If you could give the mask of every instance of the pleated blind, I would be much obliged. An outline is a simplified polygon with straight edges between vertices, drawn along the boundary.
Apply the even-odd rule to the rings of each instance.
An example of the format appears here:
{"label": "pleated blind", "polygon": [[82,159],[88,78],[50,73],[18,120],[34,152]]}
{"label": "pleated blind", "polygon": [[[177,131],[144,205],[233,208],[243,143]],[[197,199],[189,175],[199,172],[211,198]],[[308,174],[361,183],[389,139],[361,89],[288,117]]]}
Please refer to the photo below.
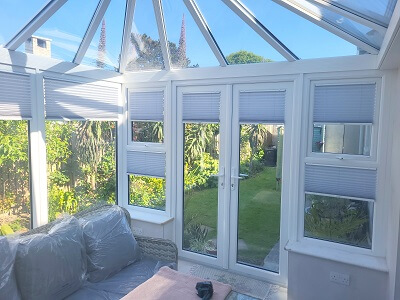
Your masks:
{"label": "pleated blind", "polygon": [[118,103],[118,87],[104,86],[95,84],[66,81],[44,78],[44,88],[46,119],[84,119],[107,120],[117,120],[119,110]]}
{"label": "pleated blind", "polygon": [[286,93],[283,89],[279,91],[241,91],[239,95],[239,122],[263,122],[280,123],[284,123],[285,107],[285,99]]}
{"label": "pleated blind", "polygon": [[220,100],[221,94],[218,92],[207,92],[205,93],[187,93],[183,94],[183,121],[188,121],[211,122],[219,122],[220,106]]}
{"label": "pleated blind", "polygon": [[0,72],[0,116],[2,116],[28,119],[32,117],[31,108],[31,90],[30,75],[25,75],[12,73]]}
{"label": "pleated blind", "polygon": [[164,121],[164,91],[139,92],[131,91],[129,94],[129,105],[130,119],[138,121]]}
{"label": "pleated blind", "polygon": [[314,99],[314,122],[329,123],[373,123],[375,111],[376,89],[376,84],[346,84],[342,85],[325,85],[315,86]]}
{"label": "pleated blind", "polygon": [[376,195],[377,175],[377,171],[372,169],[363,169],[340,167],[313,165],[306,165],[305,170],[305,191],[310,192],[335,195],[371,199],[375,199]]}
{"label": "pleated blind", "polygon": [[127,173],[130,174],[150,176],[159,177],[165,177],[166,161],[166,157],[165,153],[146,152],[136,151],[127,151]]}

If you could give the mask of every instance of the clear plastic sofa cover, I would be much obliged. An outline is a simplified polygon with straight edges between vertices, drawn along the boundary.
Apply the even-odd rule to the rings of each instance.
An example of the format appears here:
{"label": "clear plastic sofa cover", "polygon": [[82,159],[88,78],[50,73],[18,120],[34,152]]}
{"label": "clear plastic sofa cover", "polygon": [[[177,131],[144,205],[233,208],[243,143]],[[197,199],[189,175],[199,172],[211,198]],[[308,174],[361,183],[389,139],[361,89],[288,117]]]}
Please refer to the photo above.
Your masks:
{"label": "clear plastic sofa cover", "polygon": [[99,282],[115,274],[125,267],[140,259],[140,251],[139,246],[134,237],[129,223],[126,218],[123,210],[116,205],[103,210],[99,210],[92,213],[79,219],[80,223],[82,227],[85,241],[88,260],[88,280],[91,282]]}
{"label": "clear plastic sofa cover", "polygon": [[37,300],[53,300],[62,299],[73,293],[81,287],[85,281],[87,266],[85,249],[82,230],[76,217],[68,217],[53,226],[47,234],[35,234],[18,239],[19,243],[15,263],[16,276],[22,299]]}
{"label": "clear plastic sofa cover", "polygon": [[17,243],[9,240],[5,237],[0,237],[0,299],[16,300],[20,300],[20,295],[18,290],[15,276],[14,265],[15,258],[17,251]]}

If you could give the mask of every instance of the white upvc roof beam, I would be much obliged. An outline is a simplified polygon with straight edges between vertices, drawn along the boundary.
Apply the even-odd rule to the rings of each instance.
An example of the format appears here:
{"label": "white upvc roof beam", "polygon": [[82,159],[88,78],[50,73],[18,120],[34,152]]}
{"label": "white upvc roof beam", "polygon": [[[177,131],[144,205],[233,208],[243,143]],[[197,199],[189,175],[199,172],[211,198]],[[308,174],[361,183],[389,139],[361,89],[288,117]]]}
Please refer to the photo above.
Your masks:
{"label": "white upvc roof beam", "polygon": [[81,63],[98,28],[101,21],[102,20],[109,5],[111,0],[100,0],[85,34],[80,45],[73,61],[74,63],[79,64]]}
{"label": "white upvc roof beam", "polygon": [[287,0],[271,0],[276,3],[288,9],[302,17],[332,33],[355,45],[364,50],[372,54],[378,54],[380,50],[373,46],[346,32],[328,22],[324,20],[323,15],[316,6],[314,12],[299,3],[299,1]]}
{"label": "white upvc roof beam", "polygon": [[225,57],[222,52],[213,36],[211,31],[199,9],[196,3],[192,0],[183,0],[186,6],[204,37],[212,51],[222,67],[226,67],[228,64]]}
{"label": "white upvc roof beam", "polygon": [[246,23],[259,35],[267,42],[284,57],[289,61],[295,61],[299,59],[292,51],[288,48],[276,37],[256,18],[250,10],[243,5],[240,1],[236,0],[221,0],[235,13]]}
{"label": "white upvc roof beam", "polygon": [[164,18],[161,0],[152,0],[158,29],[161,48],[164,62],[164,66],[167,71],[171,70],[171,63],[169,50],[167,36],[165,27]]}
{"label": "white upvc roof beam", "polygon": [[325,0],[308,0],[309,2],[324,6],[326,8],[347,18],[363,25],[372,29],[374,29],[379,32],[383,35],[385,34],[387,27],[383,25],[373,21],[372,19],[364,17],[350,10],[344,8],[344,7],[337,5],[334,1],[333,3]]}
{"label": "white upvc roof beam", "polygon": [[34,32],[38,29],[59,9],[68,1],[66,0],[50,0],[23,28],[4,46],[9,50],[15,50],[21,45],[29,38],[31,37]]}
{"label": "white upvc roof beam", "polygon": [[123,32],[120,61],[119,70],[120,74],[125,72],[128,61],[128,53],[130,45],[132,28],[135,8],[136,0],[127,0],[126,6],[125,17]]}

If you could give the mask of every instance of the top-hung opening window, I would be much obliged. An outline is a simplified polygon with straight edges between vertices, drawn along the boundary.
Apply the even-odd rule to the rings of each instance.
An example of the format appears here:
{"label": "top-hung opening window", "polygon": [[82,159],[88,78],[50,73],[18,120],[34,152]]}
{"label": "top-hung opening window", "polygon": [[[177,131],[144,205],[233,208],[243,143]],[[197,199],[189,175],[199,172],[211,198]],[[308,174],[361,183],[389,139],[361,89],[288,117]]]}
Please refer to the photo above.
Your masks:
{"label": "top-hung opening window", "polygon": [[132,142],[157,143],[164,143],[164,104],[165,90],[158,88],[160,89],[132,90],[129,91],[129,104],[130,140]]}
{"label": "top-hung opening window", "polygon": [[377,101],[379,93],[379,82],[374,80],[365,80],[363,81],[318,81],[312,82],[311,88],[311,92],[313,103],[313,116],[312,139],[311,151],[314,153],[327,153],[353,155],[364,156],[368,157],[373,156],[372,146],[374,138],[375,126],[377,119]]}

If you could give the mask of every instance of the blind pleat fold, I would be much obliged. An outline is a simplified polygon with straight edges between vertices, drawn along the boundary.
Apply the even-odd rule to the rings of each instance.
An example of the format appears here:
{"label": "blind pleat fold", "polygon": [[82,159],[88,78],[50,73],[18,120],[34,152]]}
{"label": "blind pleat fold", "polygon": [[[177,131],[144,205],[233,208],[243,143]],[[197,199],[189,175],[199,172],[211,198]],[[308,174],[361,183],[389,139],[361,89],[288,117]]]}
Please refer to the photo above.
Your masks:
{"label": "blind pleat fold", "polygon": [[45,102],[46,118],[51,119],[92,119],[117,120],[119,109],[118,102],[118,87],[106,86],[88,83],[66,81],[44,78],[44,92]]}
{"label": "blind pleat fold", "polygon": [[129,105],[130,119],[138,121],[163,121],[164,117],[164,91],[139,92],[131,91],[129,94]]}
{"label": "blind pleat fold", "polygon": [[376,83],[371,84],[357,84],[335,85],[327,85],[315,86],[314,97],[314,122],[329,123],[373,123],[375,111],[376,89]]}
{"label": "blind pleat fold", "polygon": [[207,92],[203,93],[187,93],[183,94],[183,121],[213,122],[219,122],[220,106],[220,102],[221,94],[218,92]]}
{"label": "blind pleat fold", "polygon": [[313,165],[305,165],[305,191],[310,192],[343,196],[371,199],[376,199],[377,170],[363,169],[340,167]]}
{"label": "blind pleat fold", "polygon": [[241,91],[239,95],[239,122],[261,122],[284,123],[285,107],[285,101],[286,91]]}
{"label": "blind pleat fold", "polygon": [[31,90],[30,75],[17,74],[13,73],[0,72],[0,116],[7,117],[11,117],[29,119],[32,117],[32,113],[31,94]]}
{"label": "blind pleat fold", "polygon": [[127,173],[130,174],[150,176],[159,177],[165,177],[166,161],[166,154],[164,153],[147,152],[135,151],[127,151]]}

